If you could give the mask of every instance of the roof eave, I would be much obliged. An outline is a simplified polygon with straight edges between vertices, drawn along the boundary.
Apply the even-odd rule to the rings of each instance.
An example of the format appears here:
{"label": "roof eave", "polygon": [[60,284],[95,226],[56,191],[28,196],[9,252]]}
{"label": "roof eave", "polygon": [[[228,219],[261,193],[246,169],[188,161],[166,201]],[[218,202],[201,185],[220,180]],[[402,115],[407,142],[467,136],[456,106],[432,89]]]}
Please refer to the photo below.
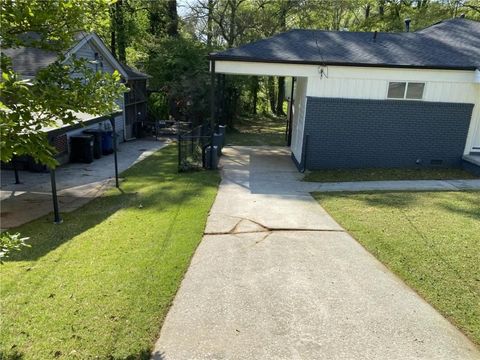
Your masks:
{"label": "roof eave", "polygon": [[242,57],[224,56],[219,56],[216,54],[209,54],[209,60],[216,61],[232,61],[243,62],[266,63],[288,64],[299,65],[324,65],[337,66],[360,67],[372,67],[395,68],[425,69],[449,70],[466,71],[474,71],[478,68],[475,66],[460,66],[456,67],[452,66],[447,66],[404,64],[367,63],[339,62],[317,61],[291,60],[284,60],[266,59]]}

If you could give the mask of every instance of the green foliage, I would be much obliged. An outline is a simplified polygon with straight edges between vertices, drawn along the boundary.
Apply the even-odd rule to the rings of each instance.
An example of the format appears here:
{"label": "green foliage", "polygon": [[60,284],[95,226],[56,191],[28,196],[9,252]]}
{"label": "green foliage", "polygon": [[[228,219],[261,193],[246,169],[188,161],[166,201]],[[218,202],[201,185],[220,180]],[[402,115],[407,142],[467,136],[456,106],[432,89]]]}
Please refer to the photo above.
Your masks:
{"label": "green foliage", "polygon": [[20,251],[22,247],[31,247],[25,242],[30,238],[26,237],[21,237],[20,233],[12,234],[8,232],[4,232],[0,234],[0,264],[3,264],[6,259],[10,256],[13,251]]}
{"label": "green foliage", "polygon": [[2,57],[2,81],[0,85],[0,112],[1,160],[7,162],[14,156],[25,155],[30,155],[38,162],[52,167],[56,165],[55,150],[49,143],[44,128],[55,127],[76,122],[75,112],[95,114],[109,114],[117,108],[115,101],[125,92],[125,87],[120,84],[120,76],[117,71],[112,74],[93,71],[85,60],[71,58],[67,63],[60,60],[39,71],[35,79],[31,81],[21,79],[8,64],[8,60]]}
{"label": "green foliage", "polygon": [[93,29],[97,19],[102,20],[102,14],[108,10],[109,0],[23,1],[5,0],[1,2],[1,26],[2,48],[25,46],[56,52],[59,59],[49,66],[40,70],[34,79],[24,79],[13,70],[10,59],[3,52],[1,57],[0,110],[1,161],[7,162],[17,155],[30,155],[38,162],[54,167],[57,163],[55,159],[55,149],[50,145],[44,130],[50,127],[57,127],[77,121],[74,112],[81,112],[97,115],[108,114],[117,108],[115,102],[126,89],[120,82],[120,77],[118,73],[111,74],[94,71],[85,60],[70,58],[66,59],[62,56],[73,42],[73,36],[77,31]]}
{"label": "green foliage", "polygon": [[90,31],[97,27],[101,22],[106,20],[108,16],[108,6],[115,0],[69,0],[55,1],[33,0],[1,0],[0,5],[0,35],[2,39],[2,48],[8,48],[26,45],[26,39],[20,36],[32,31],[39,37],[33,40],[28,38],[28,45],[30,46],[59,51],[66,49],[72,44],[74,34],[79,31]]}
{"label": "green foliage", "polygon": [[149,52],[151,56],[147,66],[147,72],[153,77],[150,81],[149,86],[154,89],[163,91],[166,95],[166,99],[174,104],[177,119],[187,119],[196,123],[203,122],[208,115],[208,98],[209,84],[208,63],[206,60],[208,52],[207,48],[202,44],[193,40],[181,37],[157,39],[151,46]]}

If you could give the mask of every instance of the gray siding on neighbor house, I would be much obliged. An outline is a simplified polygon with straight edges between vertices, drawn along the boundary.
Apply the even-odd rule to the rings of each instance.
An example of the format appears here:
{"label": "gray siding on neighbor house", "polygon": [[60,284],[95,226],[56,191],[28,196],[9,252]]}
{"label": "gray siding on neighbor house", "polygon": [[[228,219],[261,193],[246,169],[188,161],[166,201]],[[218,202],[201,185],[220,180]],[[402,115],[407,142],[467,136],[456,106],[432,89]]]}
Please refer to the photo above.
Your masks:
{"label": "gray siding on neighbor house", "polygon": [[397,167],[415,167],[418,158],[423,166],[434,166],[441,160],[441,166],[460,166],[472,113],[473,104],[429,102],[418,101],[376,100],[308,97],[305,119],[305,136],[308,136],[308,141],[304,142],[304,158],[307,169],[336,168]]}

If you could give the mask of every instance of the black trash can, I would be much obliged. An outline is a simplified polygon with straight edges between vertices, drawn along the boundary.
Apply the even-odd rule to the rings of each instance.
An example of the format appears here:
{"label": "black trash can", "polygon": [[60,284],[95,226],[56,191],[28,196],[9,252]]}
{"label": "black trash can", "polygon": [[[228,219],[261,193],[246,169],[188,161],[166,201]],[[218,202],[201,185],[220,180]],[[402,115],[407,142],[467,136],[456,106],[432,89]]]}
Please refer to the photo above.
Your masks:
{"label": "black trash can", "polygon": [[219,161],[218,152],[217,146],[213,146],[213,152],[212,150],[212,146],[206,146],[204,150],[204,168],[209,169],[217,169]]}
{"label": "black trash can", "polygon": [[219,125],[218,127],[218,131],[223,137],[222,147],[225,146],[226,134],[226,127],[228,126],[224,125]]}
{"label": "black trash can", "polygon": [[70,161],[74,162],[91,163],[94,157],[94,139],[92,135],[78,135],[70,137]]}
{"label": "black trash can", "polygon": [[213,136],[213,146],[217,148],[217,153],[219,157],[221,156],[222,152],[222,148],[224,140],[224,136],[222,134],[218,134],[216,132]]}
{"label": "black trash can", "polygon": [[89,129],[82,132],[89,135],[92,135],[94,139],[94,143],[93,154],[94,158],[97,159],[101,158],[102,154],[102,142],[103,130],[99,129]]}

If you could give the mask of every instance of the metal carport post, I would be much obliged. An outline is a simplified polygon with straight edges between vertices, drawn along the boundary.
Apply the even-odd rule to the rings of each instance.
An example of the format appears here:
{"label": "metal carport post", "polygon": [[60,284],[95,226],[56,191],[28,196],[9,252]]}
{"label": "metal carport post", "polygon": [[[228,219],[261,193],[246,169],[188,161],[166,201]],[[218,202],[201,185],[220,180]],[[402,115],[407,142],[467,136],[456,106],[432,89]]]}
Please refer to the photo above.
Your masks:
{"label": "metal carport post", "polygon": [[110,121],[112,125],[113,133],[113,142],[114,158],[115,178],[115,184],[116,188],[119,188],[118,169],[117,149],[117,137],[115,119],[113,116],[110,116]]}
{"label": "metal carport post", "polygon": [[[49,133],[51,139],[59,133],[66,133],[67,131],[82,127],[82,126],[94,124],[104,120],[109,119],[112,125],[113,135],[114,164],[115,172],[115,183],[117,188],[119,188],[118,170],[117,147],[117,138],[115,122],[115,118],[114,116],[122,112],[116,112],[107,116],[103,116],[68,126],[51,130]],[[56,184],[56,177],[55,168],[49,168],[51,185],[53,206],[54,212],[54,224],[61,224],[63,221],[60,216],[57,191]]]}

